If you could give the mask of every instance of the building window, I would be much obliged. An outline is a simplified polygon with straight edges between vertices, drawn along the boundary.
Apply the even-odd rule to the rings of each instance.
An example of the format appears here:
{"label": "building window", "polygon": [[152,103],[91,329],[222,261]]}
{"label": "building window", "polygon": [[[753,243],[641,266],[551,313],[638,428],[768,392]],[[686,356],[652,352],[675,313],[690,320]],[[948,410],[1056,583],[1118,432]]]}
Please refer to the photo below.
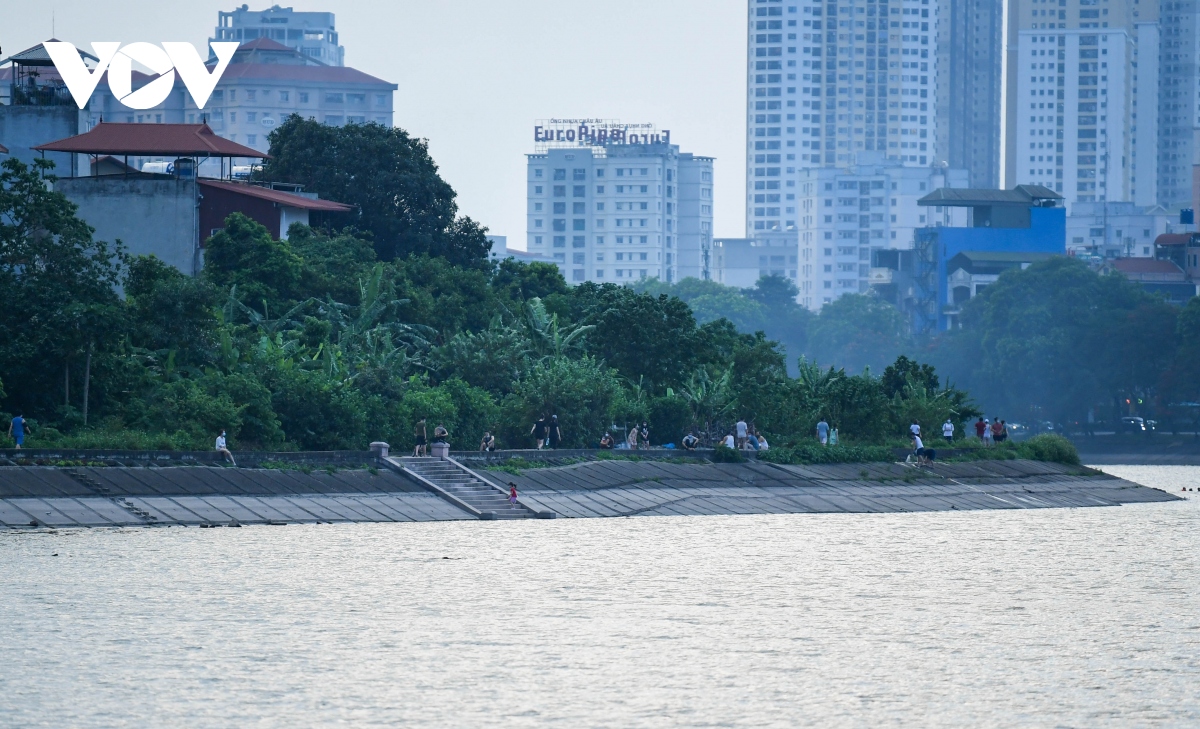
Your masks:
{"label": "building window", "polygon": [[301,103],[309,103],[309,94],[306,92],[298,92],[298,101]]}
{"label": "building window", "polygon": [[253,146],[257,144],[257,134],[248,134],[247,137],[247,145]]}
{"label": "building window", "polygon": [[285,90],[279,92],[280,101],[284,102],[288,102],[290,99],[290,92]]}
{"label": "building window", "polygon": [[338,126],[344,124],[344,117],[340,115],[327,115],[325,118],[325,124],[330,125]]}
{"label": "building window", "polygon": [[326,104],[344,104],[344,95],[341,93],[326,93],[324,99]]}
{"label": "building window", "polygon": [[255,123],[257,120],[257,112],[246,112],[246,123]]}
{"label": "building window", "polygon": [[385,107],[387,104],[387,94],[375,94],[375,105],[378,107]]}
{"label": "building window", "polygon": [[366,101],[365,94],[347,94],[346,98],[348,103],[356,105],[365,105]]}
{"label": "building window", "polygon": [[572,281],[585,281],[585,269],[573,269],[572,274]]}

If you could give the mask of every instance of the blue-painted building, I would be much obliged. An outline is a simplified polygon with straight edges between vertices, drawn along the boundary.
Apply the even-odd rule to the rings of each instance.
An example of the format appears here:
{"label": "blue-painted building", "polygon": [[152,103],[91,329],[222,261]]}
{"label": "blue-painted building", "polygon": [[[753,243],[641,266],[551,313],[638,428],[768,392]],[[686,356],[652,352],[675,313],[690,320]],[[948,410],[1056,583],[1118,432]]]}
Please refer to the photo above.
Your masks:
{"label": "blue-painted building", "polygon": [[1002,272],[1011,268],[1022,268],[1053,255],[1066,255],[1066,214],[1062,196],[1043,186],[1021,185],[1009,190],[941,188],[920,199],[918,205],[934,208],[932,221],[944,217],[947,207],[969,207],[968,227],[935,226],[918,229],[908,263],[906,297],[897,303],[910,310],[915,331],[944,330],[957,326],[960,306],[998,278]]}

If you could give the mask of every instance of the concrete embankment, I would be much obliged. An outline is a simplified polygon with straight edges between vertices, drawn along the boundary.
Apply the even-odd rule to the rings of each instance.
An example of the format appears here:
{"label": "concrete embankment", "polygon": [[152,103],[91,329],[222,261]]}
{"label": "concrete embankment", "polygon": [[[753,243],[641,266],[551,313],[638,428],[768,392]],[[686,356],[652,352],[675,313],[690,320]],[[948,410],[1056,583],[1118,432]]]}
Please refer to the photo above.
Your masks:
{"label": "concrete embankment", "polygon": [[[362,456],[360,467],[314,470],[307,464],[294,469],[171,465],[166,467],[21,465],[0,467],[0,528],[257,524],[428,521],[467,519],[793,513],[856,513],[1103,506],[1177,500],[1172,494],[1076,467],[1025,461],[942,464],[923,470],[902,463],[790,466],[761,463],[727,464],[605,460],[526,470],[517,475],[479,463],[476,470],[453,459],[435,467],[433,459],[377,458]],[[512,482],[518,486],[521,503],[510,512],[505,498],[497,498]]]}

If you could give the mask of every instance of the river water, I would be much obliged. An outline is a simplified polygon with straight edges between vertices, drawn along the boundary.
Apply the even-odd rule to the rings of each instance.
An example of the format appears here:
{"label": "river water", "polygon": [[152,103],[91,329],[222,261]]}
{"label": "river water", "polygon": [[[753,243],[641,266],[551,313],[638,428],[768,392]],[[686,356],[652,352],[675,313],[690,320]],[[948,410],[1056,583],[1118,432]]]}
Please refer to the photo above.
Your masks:
{"label": "river water", "polygon": [[[1200,492],[1184,502],[1087,509],[863,515],[680,517],[479,523],[384,524],[188,529],[77,530],[0,534],[0,726],[295,726],[332,725],[647,727],[1028,726],[1200,726]],[[1105,467],[1112,473],[1165,489],[1200,488],[1200,467]]]}

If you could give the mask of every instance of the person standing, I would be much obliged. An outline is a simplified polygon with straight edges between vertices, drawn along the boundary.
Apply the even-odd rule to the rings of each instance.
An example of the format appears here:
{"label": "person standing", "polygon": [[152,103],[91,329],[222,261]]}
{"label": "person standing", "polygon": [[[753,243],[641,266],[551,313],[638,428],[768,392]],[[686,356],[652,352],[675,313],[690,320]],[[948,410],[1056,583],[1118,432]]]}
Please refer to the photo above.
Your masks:
{"label": "person standing", "polygon": [[630,450],[637,450],[639,445],[638,442],[639,430],[636,425],[629,429],[627,437],[627,445]]}
{"label": "person standing", "polygon": [[921,436],[921,428],[919,423],[914,419],[910,427],[910,434],[914,436]]}
{"label": "person standing", "polygon": [[828,445],[835,446],[839,444],[839,432],[838,428],[834,427],[830,429],[829,438]]}
{"label": "person standing", "polygon": [[541,451],[546,439],[546,435],[549,425],[545,415],[542,415],[534,424],[530,432],[534,437],[536,442],[536,448]]}
{"label": "person standing", "polygon": [[948,443],[953,441],[954,433],[955,428],[950,418],[948,418],[943,425],[942,428],[943,437]]}
{"label": "person standing", "polygon": [[640,439],[647,449],[650,447],[649,440],[649,432],[648,423],[644,420],[641,425],[640,432]]}
{"label": "person standing", "polygon": [[562,439],[562,436],[557,415],[553,415],[549,424],[548,440],[550,449],[557,449]]}
{"label": "person standing", "polygon": [[232,465],[236,467],[236,462],[233,455],[227,446],[226,431],[222,430],[216,439],[215,444],[215,448],[216,452],[229,461]]}
{"label": "person standing", "polygon": [[1000,419],[997,417],[992,419],[991,427],[993,443],[999,443],[1003,442],[1003,427]]}
{"label": "person standing", "polygon": [[987,429],[987,424],[982,416],[980,416],[974,426],[977,438],[980,440],[984,440],[984,434]]}
{"label": "person standing", "polygon": [[735,429],[736,427],[737,448],[745,448],[748,430],[748,426],[744,419],[739,419],[736,424]]}
{"label": "person standing", "polygon": [[414,446],[413,457],[420,457],[425,449],[427,444],[427,432],[425,419],[421,418],[414,427]]}
{"label": "person standing", "polygon": [[1008,434],[1005,420],[999,420],[999,434],[996,442],[1004,442],[1008,439]]}
{"label": "person standing", "polygon": [[830,431],[829,425],[822,416],[816,427],[819,442],[824,446],[828,445],[829,429]]}
{"label": "person standing", "polygon": [[16,444],[16,449],[19,450],[23,447],[26,431],[30,429],[26,420],[21,413],[11,420],[8,432],[9,437],[13,438]]}
{"label": "person standing", "polygon": [[516,484],[514,482],[510,482],[509,485],[510,486],[509,499],[510,506],[515,508],[517,504],[518,497]]}
{"label": "person standing", "polygon": [[984,420],[983,441],[985,446],[989,447],[993,445],[993,432],[989,420],[985,418]]}

